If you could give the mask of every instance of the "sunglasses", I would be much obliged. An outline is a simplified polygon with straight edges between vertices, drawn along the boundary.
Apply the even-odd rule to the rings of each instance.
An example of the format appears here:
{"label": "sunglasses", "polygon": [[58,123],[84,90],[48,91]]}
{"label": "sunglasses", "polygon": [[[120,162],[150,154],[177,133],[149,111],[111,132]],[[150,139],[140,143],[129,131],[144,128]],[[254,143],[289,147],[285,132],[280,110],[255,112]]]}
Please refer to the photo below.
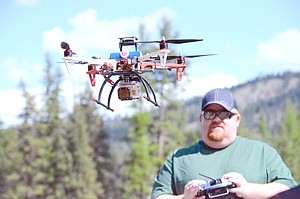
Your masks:
{"label": "sunglasses", "polygon": [[234,113],[227,111],[203,111],[202,114],[206,120],[211,120],[215,119],[216,115],[217,116],[222,120],[226,119],[230,119],[233,116],[237,114],[235,113]]}

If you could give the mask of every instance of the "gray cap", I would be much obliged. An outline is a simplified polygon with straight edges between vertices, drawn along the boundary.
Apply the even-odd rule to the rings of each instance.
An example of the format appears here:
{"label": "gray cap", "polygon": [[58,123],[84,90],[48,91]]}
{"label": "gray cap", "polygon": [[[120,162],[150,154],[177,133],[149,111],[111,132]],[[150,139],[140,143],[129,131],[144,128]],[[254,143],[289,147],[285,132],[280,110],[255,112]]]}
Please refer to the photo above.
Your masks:
{"label": "gray cap", "polygon": [[229,90],[225,89],[218,88],[216,89],[211,90],[205,94],[202,100],[202,106],[201,110],[203,111],[208,105],[213,104],[218,104],[222,106],[228,111],[232,111],[233,108],[238,109],[237,103],[232,94]]}

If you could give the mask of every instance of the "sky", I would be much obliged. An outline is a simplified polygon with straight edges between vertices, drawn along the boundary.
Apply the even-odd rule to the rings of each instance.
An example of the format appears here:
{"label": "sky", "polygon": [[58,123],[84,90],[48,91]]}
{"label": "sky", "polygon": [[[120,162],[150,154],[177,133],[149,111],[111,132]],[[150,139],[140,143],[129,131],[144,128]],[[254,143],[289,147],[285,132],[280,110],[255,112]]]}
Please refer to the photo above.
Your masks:
{"label": "sky", "polygon": [[[0,8],[0,66],[2,70],[0,82],[0,118],[6,126],[18,124],[17,116],[25,105],[19,86],[20,79],[24,81],[28,89],[32,94],[39,95],[43,92],[42,83],[42,77],[47,55],[55,66],[63,68],[63,88],[67,102],[72,103],[72,96],[83,89],[84,82],[89,80],[85,73],[83,67],[73,67],[73,73],[69,75],[63,64],[56,63],[62,61],[63,52],[59,45],[63,40],[69,43],[74,52],[85,57],[100,56],[107,59],[110,53],[118,51],[118,38],[126,36],[138,36],[138,26],[142,23],[146,25],[147,37],[151,40],[160,40],[163,35],[159,35],[158,30],[164,17],[171,21],[173,31],[178,33],[180,38],[204,39],[200,42],[170,46],[184,55],[205,54],[216,54],[218,55],[188,60],[190,64],[186,70],[189,75],[189,83],[184,79],[181,83],[185,85],[187,91],[177,95],[188,97],[203,95],[208,90],[217,87],[229,87],[246,82],[260,76],[281,73],[285,71],[300,71],[300,2],[296,0],[253,0],[249,1],[229,0],[199,0],[177,1],[165,0],[139,1],[135,0],[119,1],[79,0],[75,1],[67,0],[53,0],[49,1],[41,0],[2,0]],[[123,102],[113,99],[114,105],[121,109],[113,114],[127,113],[128,102]],[[98,108],[100,112],[108,115],[112,114],[104,108]],[[99,89],[94,88],[96,97]]]}

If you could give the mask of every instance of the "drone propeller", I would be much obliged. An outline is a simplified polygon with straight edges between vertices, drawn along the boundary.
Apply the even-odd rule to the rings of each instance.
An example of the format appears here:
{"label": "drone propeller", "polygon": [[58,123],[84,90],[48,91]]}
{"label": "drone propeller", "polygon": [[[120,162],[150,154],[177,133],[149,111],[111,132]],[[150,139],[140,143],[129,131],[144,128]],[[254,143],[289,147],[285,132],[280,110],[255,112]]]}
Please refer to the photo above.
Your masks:
{"label": "drone propeller", "polygon": [[165,41],[167,42],[165,43],[179,44],[193,42],[203,41],[203,39],[170,39]]}
{"label": "drone propeller", "polygon": [[201,57],[208,56],[217,55],[215,54],[205,54],[203,55],[194,55],[180,56],[182,55],[176,56],[170,56],[172,55],[168,56],[167,55],[167,60],[171,60],[179,58],[192,58]]}
{"label": "drone propeller", "polygon": [[166,43],[179,44],[193,42],[203,41],[203,39],[165,39],[163,36],[162,40],[158,41],[160,40],[148,41],[140,41],[137,43]]}
{"label": "drone propeller", "polygon": [[185,43],[194,42],[203,41],[203,39],[167,39],[167,41],[163,35],[162,40],[158,41],[159,40],[155,41],[141,41],[137,43],[159,43],[160,50],[161,49],[165,49],[167,48],[167,44],[169,43],[176,44],[181,44]]}

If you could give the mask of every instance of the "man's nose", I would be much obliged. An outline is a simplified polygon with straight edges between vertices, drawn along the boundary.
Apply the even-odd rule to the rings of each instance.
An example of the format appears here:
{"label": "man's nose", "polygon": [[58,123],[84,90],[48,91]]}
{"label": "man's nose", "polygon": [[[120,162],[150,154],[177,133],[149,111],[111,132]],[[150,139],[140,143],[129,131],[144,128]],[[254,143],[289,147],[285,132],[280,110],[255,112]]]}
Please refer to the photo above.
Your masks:
{"label": "man's nose", "polygon": [[220,118],[217,114],[213,120],[213,121],[217,121],[220,122],[224,120],[220,119]]}

